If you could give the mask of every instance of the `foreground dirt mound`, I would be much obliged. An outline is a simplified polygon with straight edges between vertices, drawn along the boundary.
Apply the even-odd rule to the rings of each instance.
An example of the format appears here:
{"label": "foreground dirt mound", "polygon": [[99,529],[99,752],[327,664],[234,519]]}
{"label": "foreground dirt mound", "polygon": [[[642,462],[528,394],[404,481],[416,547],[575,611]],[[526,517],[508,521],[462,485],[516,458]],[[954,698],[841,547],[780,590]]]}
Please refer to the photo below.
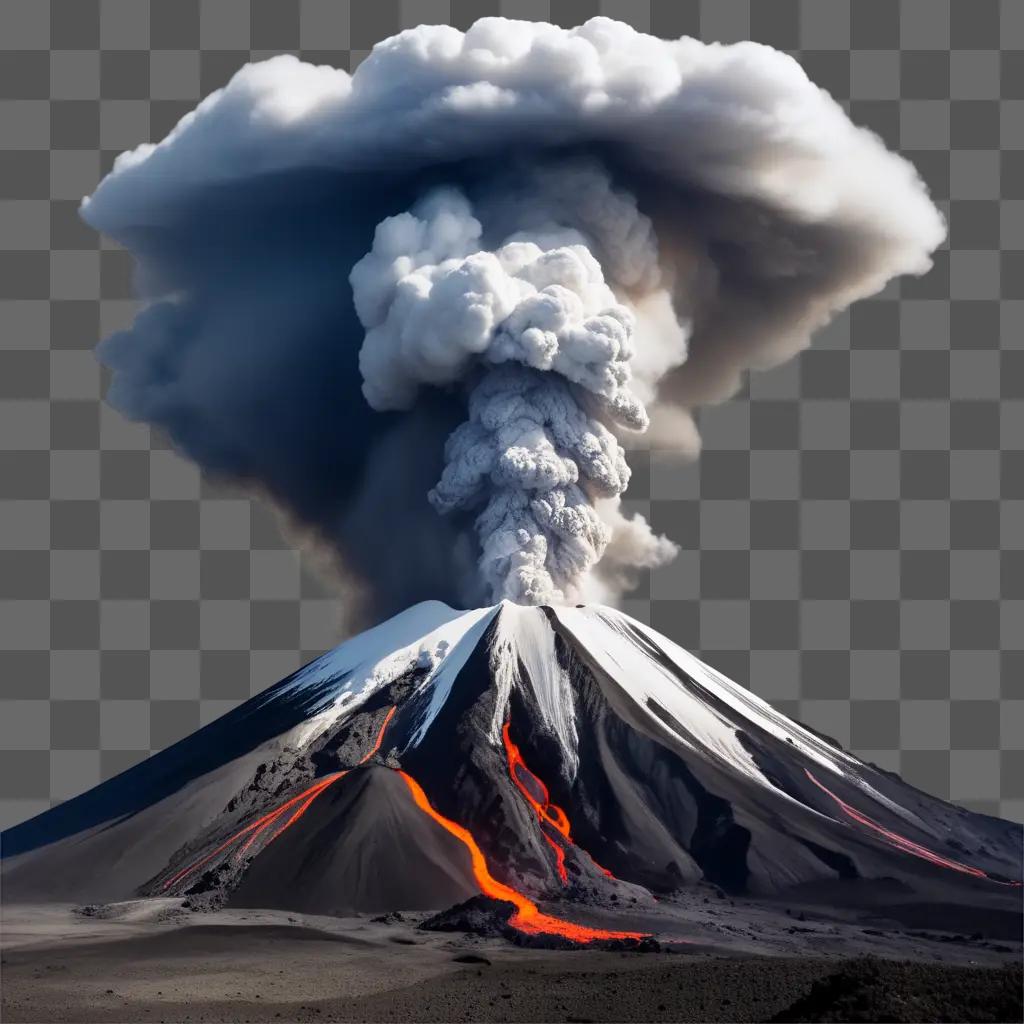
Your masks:
{"label": "foreground dirt mound", "polygon": [[428,931],[441,931],[464,932],[485,937],[504,937],[510,935],[512,931],[508,923],[516,908],[512,903],[478,895],[438,913],[424,921],[419,927]]}
{"label": "foreground dirt mound", "polygon": [[865,958],[851,961],[836,971],[814,982],[807,994],[771,1020],[781,1022],[906,1022],[1020,1022],[1024,1016],[1022,1000],[1022,970],[1020,966],[980,972],[967,968],[956,968]]}

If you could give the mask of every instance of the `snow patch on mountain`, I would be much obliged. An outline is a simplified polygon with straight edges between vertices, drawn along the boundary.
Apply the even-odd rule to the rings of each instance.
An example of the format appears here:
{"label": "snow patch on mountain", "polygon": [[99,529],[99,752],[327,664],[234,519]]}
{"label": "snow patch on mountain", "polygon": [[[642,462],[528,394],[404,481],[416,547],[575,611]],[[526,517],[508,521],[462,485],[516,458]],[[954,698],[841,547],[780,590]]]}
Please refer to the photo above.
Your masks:
{"label": "snow patch on mountain", "polygon": [[296,696],[297,692],[310,691],[316,701],[310,716],[289,739],[292,744],[300,747],[359,707],[375,693],[411,669],[418,668],[426,674],[422,684],[435,683],[435,693],[428,715],[417,734],[420,738],[450,691],[451,685],[486,625],[480,626],[464,645],[460,642],[474,627],[493,616],[496,608],[481,608],[464,612],[455,610],[440,601],[426,601],[413,606],[373,628],[350,639],[298,671],[284,685],[267,692],[267,700]]}
{"label": "snow patch on mountain", "polygon": [[429,649],[433,643],[435,652],[443,651],[443,657],[420,686],[421,690],[429,685],[432,689],[431,699],[411,739],[411,745],[418,745],[425,736],[450,695],[455,681],[464,664],[478,644],[497,611],[497,605],[468,611],[431,634],[420,646]]}
{"label": "snow patch on mountain", "polygon": [[[453,691],[458,674],[493,622],[488,655],[496,700],[486,741],[498,748],[513,689],[530,690],[543,724],[560,743],[568,778],[574,778],[580,765],[573,684],[556,651],[556,633],[545,609],[508,602],[460,612],[434,600],[416,605],[315,660],[266,698],[308,690],[315,703],[308,718],[287,740],[300,748],[362,706],[371,696],[412,669],[421,673],[416,690],[431,695],[409,739],[409,747],[420,746]],[[758,785],[775,788],[743,742],[739,733],[760,730],[794,747],[824,769],[837,774],[904,819],[924,828],[919,816],[893,802],[869,783],[855,757],[791,720],[672,641],[621,612],[599,605],[552,607],[550,613],[574,644],[587,653],[648,724],[649,732],[742,775]],[[674,724],[654,712],[655,705],[665,710]]]}
{"label": "snow patch on mountain", "polygon": [[[602,607],[592,606],[584,609],[558,608],[553,611],[559,621],[633,702],[648,720],[654,736],[666,732],[698,756],[711,754],[761,784],[768,784],[749,752],[738,739],[736,727],[717,710],[688,692],[672,672],[649,653],[628,631],[635,621],[617,615]],[[683,728],[673,729],[651,710],[651,699],[666,710]],[[701,663],[693,659],[697,679],[701,679]]]}
{"label": "snow patch on mountain", "polygon": [[555,647],[555,636],[541,608],[518,605],[506,600],[501,603],[490,653],[491,670],[497,691],[489,738],[494,745],[501,744],[501,729],[506,717],[512,687],[528,685],[535,696],[542,720],[558,739],[566,759],[570,779],[575,777],[579,761],[573,690],[568,675],[559,663]]}
{"label": "snow patch on mountain", "polygon": [[[859,773],[860,761],[844,750],[831,744],[782,714],[744,687],[732,681],[663,635],[615,610],[600,605],[581,608],[556,607],[553,613],[591,656],[598,658],[608,674],[647,716],[655,735],[664,730],[695,753],[710,752],[761,785],[772,785],[739,739],[737,723],[744,721],[793,746],[827,770],[839,774],[900,816],[924,827],[920,819],[873,788]],[[666,659],[736,713],[732,721],[704,701],[658,660],[657,653],[664,655]],[[651,711],[651,700],[666,709],[685,729],[673,729]]]}

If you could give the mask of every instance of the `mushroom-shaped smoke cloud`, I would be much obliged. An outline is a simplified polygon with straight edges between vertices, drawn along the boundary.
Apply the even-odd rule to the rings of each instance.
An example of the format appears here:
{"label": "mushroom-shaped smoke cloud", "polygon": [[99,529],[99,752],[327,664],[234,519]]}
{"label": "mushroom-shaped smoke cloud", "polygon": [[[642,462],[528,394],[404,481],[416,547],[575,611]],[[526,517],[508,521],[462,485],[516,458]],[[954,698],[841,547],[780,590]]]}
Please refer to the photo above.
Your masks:
{"label": "mushroom-shaped smoke cloud", "polygon": [[618,507],[630,475],[619,437],[697,449],[691,409],[731,395],[746,368],[770,366],[796,353],[832,314],[902,273],[925,273],[945,227],[913,167],[851,121],[792,59],[765,46],[656,39],[601,17],[575,29],[487,18],[464,33],[444,26],[422,26],[380,43],[353,75],[282,56],[244,69],[185,118],[163,142],[124,154],[82,209],[85,219],[135,252],[144,308],[130,328],[104,341],[100,356],[115,371],[108,399],[127,414],[156,424],[205,469],[258,487],[337,553],[373,618],[428,595],[462,603],[507,597],[524,603],[617,597],[639,568],[665,562],[675,547]]}

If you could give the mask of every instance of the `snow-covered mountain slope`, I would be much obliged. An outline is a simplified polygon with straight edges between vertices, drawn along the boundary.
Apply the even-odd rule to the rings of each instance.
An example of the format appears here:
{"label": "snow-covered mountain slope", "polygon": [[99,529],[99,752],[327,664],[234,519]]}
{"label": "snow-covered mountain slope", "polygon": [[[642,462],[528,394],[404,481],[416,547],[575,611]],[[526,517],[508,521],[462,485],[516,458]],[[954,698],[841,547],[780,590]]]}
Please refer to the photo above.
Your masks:
{"label": "snow-covered mountain slope", "polygon": [[427,601],[354,638],[194,735],[92,791],[3,834],[5,898],[91,900],[207,892],[239,904],[334,912],[442,907],[459,894],[505,891],[527,901],[545,897],[642,899],[705,880],[731,890],[769,896],[824,887],[854,895],[876,879],[937,904],[1020,905],[1021,827],[932,799],[798,724],[658,633],[617,611],[597,606],[538,608],[509,604],[461,612]]}

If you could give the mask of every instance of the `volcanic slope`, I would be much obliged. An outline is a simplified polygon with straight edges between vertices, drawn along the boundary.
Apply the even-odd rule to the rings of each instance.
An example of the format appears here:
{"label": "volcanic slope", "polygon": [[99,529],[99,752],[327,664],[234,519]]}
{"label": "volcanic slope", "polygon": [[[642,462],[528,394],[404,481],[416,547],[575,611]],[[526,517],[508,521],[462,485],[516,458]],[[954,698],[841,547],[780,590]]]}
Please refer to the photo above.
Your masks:
{"label": "volcanic slope", "polygon": [[[728,892],[843,905],[928,906],[934,927],[967,911],[994,919],[1020,913],[1021,826],[948,805],[853,757],[834,742],[791,721],[672,642],[623,613],[599,606],[536,608],[508,604],[462,612],[427,601],[343,644],[205,728],[99,787],[3,834],[3,897],[9,901],[112,901],[144,896],[187,896],[231,905],[336,914],[442,909],[481,892],[510,904],[513,928],[582,940],[641,935],[622,913],[622,929],[596,929],[571,923],[572,905],[632,906],[704,880]],[[555,897],[566,912],[552,918],[537,903]]]}

